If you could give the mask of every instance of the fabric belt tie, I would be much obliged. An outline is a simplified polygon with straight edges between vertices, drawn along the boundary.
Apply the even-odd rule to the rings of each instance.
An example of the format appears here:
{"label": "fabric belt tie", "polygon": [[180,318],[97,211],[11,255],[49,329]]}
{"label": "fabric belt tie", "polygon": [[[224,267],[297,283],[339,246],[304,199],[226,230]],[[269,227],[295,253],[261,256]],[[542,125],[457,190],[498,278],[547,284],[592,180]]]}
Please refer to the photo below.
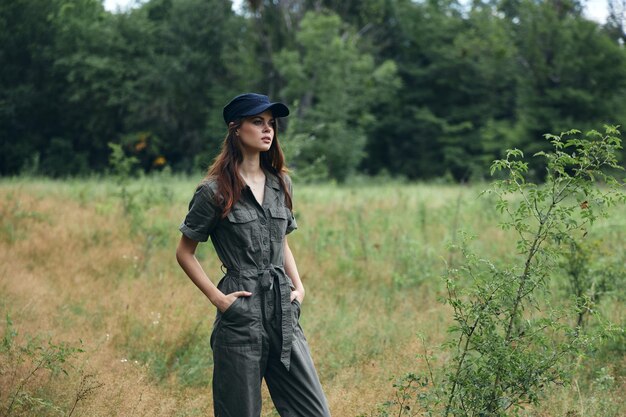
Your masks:
{"label": "fabric belt tie", "polygon": [[288,285],[279,285],[281,317],[281,328],[282,342],[280,358],[282,363],[289,372],[290,366],[290,362],[293,333],[293,326],[291,310],[291,283],[283,268],[271,265],[266,268],[253,270],[238,270],[228,268],[227,274],[237,276],[253,276],[256,271],[261,290],[265,292],[272,291],[274,284],[274,280],[278,278],[279,284],[288,283]]}
{"label": "fabric belt tie", "polygon": [[262,290],[265,291],[269,291],[273,289],[273,286],[274,278],[277,278],[278,276],[275,271],[275,269],[269,270],[271,269],[265,269],[260,271],[260,285]]}

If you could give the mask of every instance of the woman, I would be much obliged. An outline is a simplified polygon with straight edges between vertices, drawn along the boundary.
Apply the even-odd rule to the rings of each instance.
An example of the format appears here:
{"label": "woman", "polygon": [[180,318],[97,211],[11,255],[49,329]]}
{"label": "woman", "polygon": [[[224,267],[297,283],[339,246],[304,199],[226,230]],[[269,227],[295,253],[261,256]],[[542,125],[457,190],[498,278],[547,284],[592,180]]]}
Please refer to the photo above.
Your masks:
{"label": "woman", "polygon": [[[228,130],[221,152],[209,170],[207,178],[199,185],[189,205],[189,211],[180,228],[182,235],[176,254],[182,269],[217,309],[211,340],[214,360],[213,389],[215,417],[259,417],[261,412],[261,380],[265,379],[275,406],[281,416],[323,417],[331,415],[298,320],[305,291],[286,235],[298,227],[292,213],[291,185],[284,163],[284,157],[277,138],[275,117],[286,117],[290,112],[283,103],[271,103],[266,95],[247,93],[236,97],[224,107],[223,114]],[[194,255],[198,242],[208,241],[209,236],[226,271],[225,275],[216,287],[207,276]]]}

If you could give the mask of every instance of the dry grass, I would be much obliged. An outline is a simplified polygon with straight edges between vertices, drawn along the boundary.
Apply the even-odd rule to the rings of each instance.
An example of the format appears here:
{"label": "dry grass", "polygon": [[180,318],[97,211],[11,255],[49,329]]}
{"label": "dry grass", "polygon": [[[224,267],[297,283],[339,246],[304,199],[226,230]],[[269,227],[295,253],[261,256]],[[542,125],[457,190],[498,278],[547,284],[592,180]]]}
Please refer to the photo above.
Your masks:
{"label": "dry grass", "polygon": [[[164,182],[148,180],[136,185],[137,195],[144,199],[139,228],[132,229],[132,218],[123,214],[112,182],[92,180],[65,183],[40,180],[8,180],[0,184],[0,303],[2,315],[9,314],[21,335],[36,335],[82,345],[85,352],[72,359],[73,372],[53,380],[38,381],[57,397],[57,404],[66,411],[76,395],[82,375],[93,375],[99,386],[78,403],[74,416],[196,416],[212,414],[210,387],[205,375],[210,375],[210,351],[207,344],[215,308],[194,288],[175,262],[174,251],[179,235],[177,231],[196,180],[170,179]],[[477,247],[501,259],[511,256],[513,243],[494,223],[495,212],[489,202],[477,199],[477,189],[432,185],[394,185],[360,188],[324,186],[296,188],[297,217],[300,229],[289,238],[307,289],[302,321],[334,415],[341,417],[367,413],[394,393],[389,379],[409,371],[424,371],[424,363],[416,356],[425,350],[416,334],[423,334],[429,348],[444,341],[450,314],[437,300],[441,288],[439,278],[445,263],[457,258],[445,248],[459,228],[481,235]],[[220,279],[219,265],[209,244],[202,247],[198,256],[212,279]],[[265,391],[264,416],[276,415]],[[572,393],[561,393],[561,404],[569,404]],[[0,374],[0,384],[8,382]]]}

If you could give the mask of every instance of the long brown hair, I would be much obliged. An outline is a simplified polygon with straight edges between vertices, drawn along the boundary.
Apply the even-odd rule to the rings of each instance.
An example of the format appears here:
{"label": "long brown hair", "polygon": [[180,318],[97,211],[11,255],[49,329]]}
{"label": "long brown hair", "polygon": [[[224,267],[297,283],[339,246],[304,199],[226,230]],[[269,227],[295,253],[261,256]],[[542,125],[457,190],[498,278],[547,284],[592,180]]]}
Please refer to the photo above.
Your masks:
{"label": "long brown hair", "polygon": [[[222,209],[222,218],[226,217],[236,202],[240,199],[245,183],[243,179],[239,174],[239,166],[243,160],[242,146],[240,137],[236,133],[244,119],[240,119],[229,125],[227,134],[223,142],[220,154],[216,158],[208,170],[207,177],[217,180],[218,191],[217,195],[218,203]],[[274,137],[269,150],[260,154],[260,164],[265,171],[277,176],[285,196],[285,204],[292,210],[292,200],[284,176],[288,171],[283,153],[278,140],[277,129],[274,127]]]}

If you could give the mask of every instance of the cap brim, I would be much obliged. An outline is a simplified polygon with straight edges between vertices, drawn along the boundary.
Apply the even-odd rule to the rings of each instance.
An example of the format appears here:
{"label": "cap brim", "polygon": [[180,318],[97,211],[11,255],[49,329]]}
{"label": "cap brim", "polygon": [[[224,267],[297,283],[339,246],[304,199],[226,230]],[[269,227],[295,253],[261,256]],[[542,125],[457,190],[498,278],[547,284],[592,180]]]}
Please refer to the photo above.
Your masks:
{"label": "cap brim", "polygon": [[250,109],[241,116],[246,117],[257,115],[264,112],[270,110],[274,117],[285,117],[289,115],[289,110],[287,106],[279,102],[274,102],[276,103],[262,104],[257,106]]}

